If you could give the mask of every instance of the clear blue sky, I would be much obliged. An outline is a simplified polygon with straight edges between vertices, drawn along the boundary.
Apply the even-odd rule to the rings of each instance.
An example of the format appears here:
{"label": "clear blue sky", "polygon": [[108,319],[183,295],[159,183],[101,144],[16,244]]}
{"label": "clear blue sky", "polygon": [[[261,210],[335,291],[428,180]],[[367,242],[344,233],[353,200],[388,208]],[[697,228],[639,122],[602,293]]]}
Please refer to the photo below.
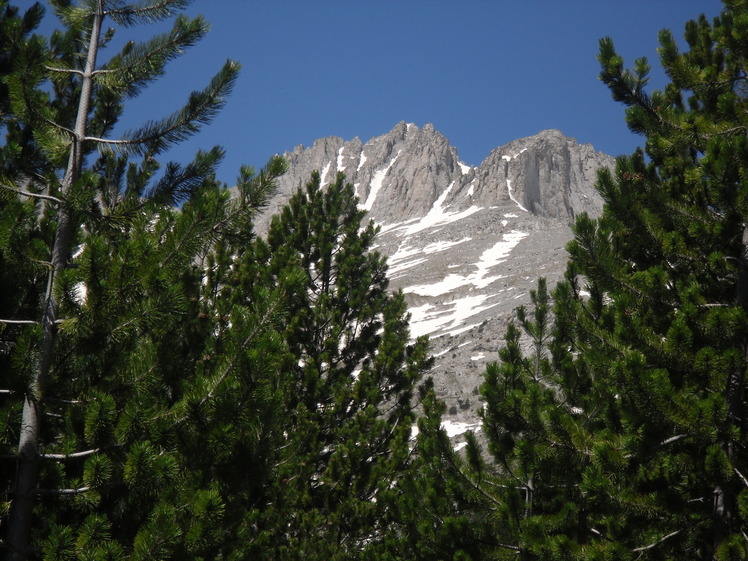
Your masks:
{"label": "clear blue sky", "polygon": [[[231,184],[241,163],[262,166],[270,156],[325,136],[368,139],[387,132],[401,119],[421,126],[430,122],[451,141],[467,164],[478,165],[493,148],[551,127],[612,155],[630,152],[643,141],[627,131],[622,106],[613,101],[598,77],[597,49],[599,37],[611,36],[628,67],[642,54],[651,60],[654,86],[664,85],[656,54],[658,30],[669,27],[680,40],[685,22],[703,12],[711,19],[721,10],[721,1],[711,0],[196,0],[186,11],[203,14],[213,26],[208,36],[168,67],[166,76],[130,103],[124,118],[128,128],[146,119],[157,119],[177,109],[191,90],[202,88],[228,57],[242,62],[242,73],[231,98],[220,116],[197,136],[167,156],[185,163],[198,148],[222,144],[228,153],[218,177]],[[130,29],[119,30],[120,39],[127,39]],[[158,25],[147,28],[146,35],[159,31]]]}

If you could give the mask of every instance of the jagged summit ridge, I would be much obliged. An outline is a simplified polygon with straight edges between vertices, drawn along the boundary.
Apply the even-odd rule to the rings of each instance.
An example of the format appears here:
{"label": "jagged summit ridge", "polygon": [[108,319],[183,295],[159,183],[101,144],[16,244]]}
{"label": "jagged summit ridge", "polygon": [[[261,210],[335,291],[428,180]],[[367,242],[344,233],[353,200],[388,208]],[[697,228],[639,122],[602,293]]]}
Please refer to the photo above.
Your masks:
{"label": "jagged summit ridge", "polygon": [[311,147],[297,146],[285,155],[289,162],[289,173],[282,179],[278,195],[271,203],[271,214],[280,209],[292,192],[306,183],[312,170],[319,170],[325,183],[341,170],[355,187],[362,206],[368,210],[372,218],[382,224],[391,224],[425,216],[437,201],[446,209],[458,212],[471,207],[486,207],[513,203],[519,211],[570,222],[581,212],[598,214],[603,203],[593,186],[599,168],[613,166],[613,158],[595,151],[590,144],[580,144],[556,130],[547,130],[494,149],[478,167],[472,167],[461,162],[456,148],[431,124],[420,127],[402,121],[386,134],[371,139],[364,144],[358,137],[347,141],[339,137],[329,137],[316,140]]}

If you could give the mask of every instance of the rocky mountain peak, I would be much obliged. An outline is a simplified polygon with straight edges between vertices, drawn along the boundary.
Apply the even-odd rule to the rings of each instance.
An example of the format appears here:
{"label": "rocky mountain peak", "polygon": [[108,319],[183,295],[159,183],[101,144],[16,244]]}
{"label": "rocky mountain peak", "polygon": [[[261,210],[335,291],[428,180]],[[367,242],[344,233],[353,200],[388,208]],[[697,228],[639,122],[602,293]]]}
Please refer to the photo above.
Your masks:
{"label": "rocky mountain peak", "polygon": [[313,170],[319,170],[324,185],[342,171],[356,189],[360,204],[381,227],[377,250],[388,256],[390,287],[403,290],[410,306],[412,336],[430,335],[433,354],[438,358],[433,375],[440,397],[446,401],[453,421],[475,422],[474,409],[479,405],[477,394],[485,361],[495,359],[501,336],[515,307],[526,302],[540,275],[547,278],[551,287],[562,275],[567,261],[565,246],[571,237],[570,223],[581,211],[597,216],[603,203],[594,186],[598,170],[614,165],[614,159],[553,129],[496,148],[475,168],[460,161],[457,150],[430,123],[421,127],[401,121],[389,132],[363,143],[357,138],[346,141],[338,137],[319,138],[311,147],[298,146],[285,155],[290,165],[268,210],[256,227],[261,234],[271,215],[280,210],[294,191],[307,183]]}
{"label": "rocky mountain peak", "polygon": [[437,201],[458,212],[471,208],[513,203],[519,211],[570,222],[581,212],[600,213],[602,202],[593,187],[598,168],[613,165],[613,158],[595,151],[589,143],[581,145],[558,130],[546,130],[530,137],[516,140],[493,150],[479,166],[473,167],[461,162],[456,148],[430,123],[421,127],[402,121],[387,133],[373,138],[363,144],[359,138],[346,141],[339,137],[317,139],[310,148],[299,145],[285,155],[290,163],[289,173],[282,180],[279,195],[271,204],[271,212],[278,210],[293,191],[308,181],[311,170],[319,170],[324,182],[333,178],[341,170],[354,185],[363,207],[379,222],[385,224],[405,221],[426,215]]}

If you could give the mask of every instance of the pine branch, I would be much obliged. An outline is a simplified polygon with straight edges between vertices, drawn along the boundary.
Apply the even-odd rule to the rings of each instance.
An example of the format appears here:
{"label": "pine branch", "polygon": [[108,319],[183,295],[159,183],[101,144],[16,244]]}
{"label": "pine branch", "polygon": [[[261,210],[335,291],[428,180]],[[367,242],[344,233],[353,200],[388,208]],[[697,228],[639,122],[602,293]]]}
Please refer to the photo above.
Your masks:
{"label": "pine branch", "polygon": [[127,27],[141,23],[150,23],[164,19],[173,16],[177,10],[183,9],[190,4],[192,0],[159,0],[155,2],[149,2],[145,0],[140,3],[117,9],[106,10],[104,14],[120,25]]}
{"label": "pine branch", "polygon": [[[199,401],[200,406],[210,400],[219,387],[232,371],[241,353],[262,329],[281,305],[280,299],[276,298],[274,300],[247,336],[236,346],[237,350],[218,376],[214,380],[211,384],[212,386],[205,396]],[[178,424],[187,420],[187,416],[183,415],[179,418],[174,420],[174,424]]]}
{"label": "pine branch", "polygon": [[147,42],[136,45],[129,43],[125,46],[121,54],[113,58],[106,67],[94,71],[93,75],[98,78],[98,82],[113,91],[120,92],[129,97],[133,97],[139,94],[143,86],[163,74],[167,63],[181,55],[185,49],[192,46],[205,36],[209,27],[200,16],[191,20],[181,15],[175,22],[173,28],[169,33],[154,37]]}
{"label": "pine branch", "polygon": [[184,108],[159,122],[149,122],[139,130],[126,132],[121,139],[110,139],[88,136],[83,140],[119,149],[131,154],[142,155],[147,152],[151,155],[156,155],[174,144],[184,140],[199,130],[201,125],[209,123],[225,103],[226,99],[238,76],[239,64],[229,60],[205,90],[191,94]]}
{"label": "pine branch", "polygon": [[[280,299],[275,299],[269,309],[265,311],[262,317],[254,328],[244,339],[238,347],[240,351],[247,347],[248,345],[266,324],[275,312],[280,306]],[[201,402],[202,403],[213,397],[214,393],[232,370],[238,358],[238,353],[236,353],[230,362],[224,369],[211,389]]]}

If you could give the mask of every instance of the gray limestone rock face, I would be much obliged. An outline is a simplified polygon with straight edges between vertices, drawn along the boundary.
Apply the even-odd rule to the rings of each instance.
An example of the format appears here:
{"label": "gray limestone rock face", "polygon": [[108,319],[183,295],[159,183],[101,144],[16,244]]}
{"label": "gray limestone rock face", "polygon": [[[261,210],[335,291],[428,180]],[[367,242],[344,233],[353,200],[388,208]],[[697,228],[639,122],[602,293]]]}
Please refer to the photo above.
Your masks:
{"label": "gray limestone rock face", "polygon": [[596,151],[590,144],[579,145],[575,139],[567,137],[557,130],[546,130],[533,136],[517,140],[496,149],[475,169],[473,177],[466,181],[468,188],[472,186],[471,204],[486,205],[513,202],[521,209],[538,216],[553,218],[571,223],[578,214],[585,212],[591,215],[600,214],[602,207],[602,200],[594,187],[598,170],[604,167],[612,168],[615,162],[612,157]]}
{"label": "gray limestone rock face", "polygon": [[[305,185],[314,169],[320,172],[323,184],[334,179],[338,171],[345,173],[346,179],[354,185],[362,207],[368,210],[373,219],[383,224],[401,222],[425,216],[436,203],[458,212],[474,206],[481,207],[513,203],[521,210],[537,216],[557,219],[570,223],[583,211],[596,216],[602,208],[602,201],[594,188],[597,170],[614,164],[612,157],[595,151],[590,144],[580,144],[556,130],[548,130],[495,149],[478,167],[470,167],[460,162],[457,150],[429,123],[422,128],[401,121],[385,135],[372,138],[363,145],[357,137],[347,142],[338,137],[319,138],[311,147],[297,146],[285,155],[289,163],[289,171],[280,181],[278,194],[271,200],[268,215],[276,213],[295,190]],[[265,229],[261,220],[258,231]]]}
{"label": "gray limestone rock face", "polygon": [[297,189],[307,184],[313,170],[318,170],[325,185],[341,171],[355,187],[360,204],[381,227],[376,249],[388,257],[391,288],[404,291],[411,314],[411,335],[429,335],[436,362],[432,374],[440,397],[447,403],[448,419],[474,425],[480,402],[477,387],[482,383],[486,360],[496,360],[503,334],[516,306],[529,303],[529,290],[536,286],[538,276],[546,277],[551,288],[563,275],[567,259],[565,248],[572,235],[570,225],[582,211],[596,217],[602,210],[602,200],[594,187],[598,170],[614,166],[614,159],[551,129],[495,149],[477,168],[460,162],[457,150],[430,123],[422,127],[402,122],[387,133],[363,143],[357,138],[347,141],[337,137],[319,139],[310,147],[298,146],[286,154],[290,171],[279,181],[279,190],[255,228],[262,235],[270,219]]}

